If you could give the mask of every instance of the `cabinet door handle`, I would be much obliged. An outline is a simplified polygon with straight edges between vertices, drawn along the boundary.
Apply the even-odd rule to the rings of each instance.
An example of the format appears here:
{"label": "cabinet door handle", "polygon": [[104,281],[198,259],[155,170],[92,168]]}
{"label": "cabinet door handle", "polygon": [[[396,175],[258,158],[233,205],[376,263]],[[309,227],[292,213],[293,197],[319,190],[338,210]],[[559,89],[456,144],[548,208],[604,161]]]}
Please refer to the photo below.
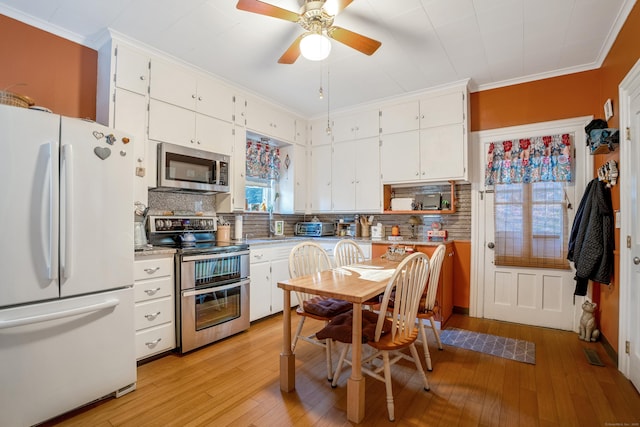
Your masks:
{"label": "cabinet door handle", "polygon": [[158,312],[151,314],[146,314],[145,317],[147,320],[152,321],[156,319],[161,313],[159,310]]}
{"label": "cabinet door handle", "polygon": [[158,338],[155,340],[150,342],[146,342],[145,345],[149,348],[154,348],[162,339],[163,338]]}
{"label": "cabinet door handle", "polygon": [[154,295],[162,289],[159,287],[158,287],[154,289],[148,289],[144,291],[146,294],[150,296]]}
{"label": "cabinet door handle", "polygon": [[149,274],[153,274],[159,271],[160,267],[156,267],[154,268],[145,268],[144,271]]}

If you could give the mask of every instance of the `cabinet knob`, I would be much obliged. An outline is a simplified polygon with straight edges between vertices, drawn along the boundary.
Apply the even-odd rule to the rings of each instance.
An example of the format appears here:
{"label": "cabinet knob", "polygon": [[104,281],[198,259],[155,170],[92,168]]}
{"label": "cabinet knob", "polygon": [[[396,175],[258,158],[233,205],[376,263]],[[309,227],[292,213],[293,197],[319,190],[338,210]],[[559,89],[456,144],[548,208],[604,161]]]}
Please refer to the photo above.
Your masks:
{"label": "cabinet knob", "polygon": [[196,95],[194,94],[192,94],[192,99],[196,99]]}
{"label": "cabinet knob", "polygon": [[191,139],[190,141],[193,145],[195,142],[195,140]]}
{"label": "cabinet knob", "polygon": [[197,99],[199,100],[197,101],[202,101],[202,97],[199,96]]}
{"label": "cabinet knob", "polygon": [[146,78],[144,75],[141,75],[140,78],[140,80],[144,81]]}

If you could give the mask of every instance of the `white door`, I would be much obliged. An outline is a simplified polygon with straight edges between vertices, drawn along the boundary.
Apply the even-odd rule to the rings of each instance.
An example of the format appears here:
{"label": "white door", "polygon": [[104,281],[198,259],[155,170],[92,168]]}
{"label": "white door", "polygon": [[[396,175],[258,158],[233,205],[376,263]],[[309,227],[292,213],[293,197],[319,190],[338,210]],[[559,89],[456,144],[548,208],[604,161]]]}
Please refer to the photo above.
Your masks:
{"label": "white door", "polygon": [[332,177],[331,156],[331,146],[313,146],[311,152],[311,173],[309,178],[311,182],[310,203],[311,201],[311,211],[315,212],[332,211],[331,200],[331,181]]}
{"label": "white door", "polygon": [[[628,313],[629,369],[629,377],[637,389],[640,390],[640,310],[637,309],[640,305],[640,198],[638,194],[640,187],[640,173],[637,167],[640,162],[640,116],[640,72],[636,72],[635,85],[630,89],[629,110],[629,127],[630,141],[623,141],[627,148],[623,161],[624,172],[628,179],[627,190],[625,196],[629,197],[628,206],[629,223],[628,238],[630,247],[629,251],[621,250],[622,254],[628,253],[629,259],[620,264],[629,267],[629,273],[622,272],[621,276],[630,278],[627,282],[629,301],[626,307],[621,308]],[[618,353],[623,355],[625,351],[625,343],[621,341]],[[621,306],[626,305],[623,301],[624,295],[621,288]],[[621,316],[621,321],[625,321],[624,316]]]}
{"label": "white door", "polygon": [[[517,267],[498,266],[494,264],[495,229],[494,220],[494,192],[485,192],[484,197],[485,262],[484,273],[484,317],[492,319],[567,330],[572,330],[574,313],[573,294],[575,283],[573,279],[575,273],[571,270],[541,269]],[[569,224],[573,223],[573,217],[569,218]],[[574,210],[569,210],[571,217]]]}
{"label": "white door", "polygon": [[503,267],[494,266],[494,250],[488,247],[494,242],[494,193],[484,191],[484,174],[489,143],[518,138],[567,133],[571,134],[575,151],[573,155],[575,163],[574,174],[571,185],[565,187],[567,200],[572,206],[568,212],[568,227],[570,232],[574,217],[587,182],[592,179],[593,158],[587,153],[584,128],[594,117],[586,116],[569,119],[525,125],[479,132],[472,135],[474,139],[473,148],[476,165],[471,175],[479,190],[476,194],[477,225],[471,227],[478,231],[472,242],[474,255],[472,267],[476,285],[471,290],[472,315],[514,322],[577,331],[576,325],[581,313],[580,306],[584,297],[577,297],[574,306],[573,293],[575,289],[574,272],[569,270]]}

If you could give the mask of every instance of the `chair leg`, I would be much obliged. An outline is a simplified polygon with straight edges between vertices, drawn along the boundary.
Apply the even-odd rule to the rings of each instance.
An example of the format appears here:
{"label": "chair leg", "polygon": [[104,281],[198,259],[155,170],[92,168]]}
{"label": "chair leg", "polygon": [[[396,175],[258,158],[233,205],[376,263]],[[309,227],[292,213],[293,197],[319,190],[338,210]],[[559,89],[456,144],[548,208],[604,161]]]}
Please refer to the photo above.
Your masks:
{"label": "chair leg", "polygon": [[292,345],[292,352],[295,352],[296,345],[298,341],[300,335],[304,324],[305,318],[304,316],[301,316],[300,319]]}
{"label": "chair leg", "polygon": [[419,327],[419,331],[421,339],[423,346],[423,351],[424,351],[426,367],[428,371],[432,371],[432,363],[430,354],[428,346],[425,328],[423,323],[421,319],[418,319]]}
{"label": "chair leg", "polygon": [[424,388],[425,392],[430,390],[430,385],[429,385],[427,377],[422,367],[420,360],[419,355],[414,343],[410,345],[410,350],[416,366],[416,368],[422,377],[423,379],[424,384]]}
{"label": "chair leg", "polygon": [[333,375],[332,388],[336,388],[346,356],[350,345],[348,343],[344,343],[336,369]]}
{"label": "chair leg", "polygon": [[441,350],[443,350],[442,342],[441,341],[438,330],[437,329],[433,317],[430,317],[429,319],[438,345],[438,349]]}
{"label": "chair leg", "polygon": [[332,357],[332,339],[328,338],[325,341],[326,352],[327,374],[327,378],[329,382],[332,382],[333,378]]}
{"label": "chair leg", "polygon": [[384,367],[383,365],[386,392],[386,396],[387,404],[388,411],[389,421],[395,421],[393,396],[392,389],[392,384],[389,354],[388,350],[382,352]]}

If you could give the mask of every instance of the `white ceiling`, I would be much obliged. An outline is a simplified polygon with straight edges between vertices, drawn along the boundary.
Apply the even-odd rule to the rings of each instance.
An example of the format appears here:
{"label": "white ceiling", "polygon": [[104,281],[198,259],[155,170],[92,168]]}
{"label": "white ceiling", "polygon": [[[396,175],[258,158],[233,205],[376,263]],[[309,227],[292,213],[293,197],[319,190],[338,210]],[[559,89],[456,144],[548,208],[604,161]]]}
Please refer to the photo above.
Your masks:
{"label": "white ceiling", "polygon": [[[237,10],[234,0],[0,0],[1,13],[96,49],[104,42],[107,28],[174,56],[272,101],[304,117],[313,118],[327,111],[327,98],[333,111],[381,99],[400,97],[418,91],[469,78],[472,91],[596,68],[600,66],[636,0],[356,0],[335,18],[335,24],[381,41],[382,45],[374,55],[368,57],[333,40],[331,56],[325,61],[313,62],[300,57],[294,65],[277,64],[277,60],[303,29],[291,22]],[[274,5],[297,12],[303,0],[266,0]],[[320,100],[318,95],[321,79],[326,94],[328,86],[329,96]]]}

